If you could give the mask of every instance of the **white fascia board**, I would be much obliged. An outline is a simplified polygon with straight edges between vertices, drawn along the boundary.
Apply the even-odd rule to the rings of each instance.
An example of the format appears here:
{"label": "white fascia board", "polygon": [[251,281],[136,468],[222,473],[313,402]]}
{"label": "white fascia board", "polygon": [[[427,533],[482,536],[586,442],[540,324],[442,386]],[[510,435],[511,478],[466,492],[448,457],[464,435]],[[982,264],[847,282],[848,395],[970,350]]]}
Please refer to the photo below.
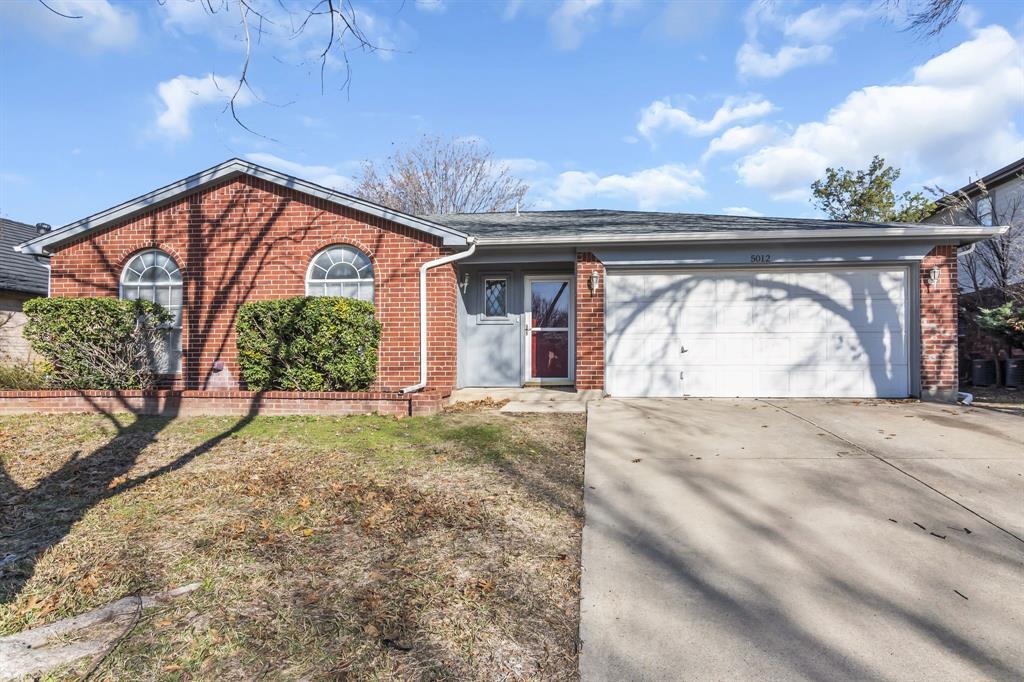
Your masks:
{"label": "white fascia board", "polygon": [[827,228],[751,231],[725,231],[694,233],[664,233],[590,236],[580,235],[544,237],[479,238],[479,246],[548,245],[570,244],[581,246],[596,244],[678,243],[695,242],[798,241],[825,241],[915,240],[948,241],[960,244],[968,244],[1001,234],[1008,230],[1008,226],[915,226],[854,229],[856,228]]}
{"label": "white fascia board", "polygon": [[339,192],[239,159],[233,159],[141,196],[34,238],[16,246],[15,250],[23,253],[47,255],[47,248],[100,229],[116,221],[125,219],[171,202],[183,195],[200,190],[215,183],[241,175],[249,175],[312,196],[439,237],[445,246],[468,246],[468,235],[448,227]]}

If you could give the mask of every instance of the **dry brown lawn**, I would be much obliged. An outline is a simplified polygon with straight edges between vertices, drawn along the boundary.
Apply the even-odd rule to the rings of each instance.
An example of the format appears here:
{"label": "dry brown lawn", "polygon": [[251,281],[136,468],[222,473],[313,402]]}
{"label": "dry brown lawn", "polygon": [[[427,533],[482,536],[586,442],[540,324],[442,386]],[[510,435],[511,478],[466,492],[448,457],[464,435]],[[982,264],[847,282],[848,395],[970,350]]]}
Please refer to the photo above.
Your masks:
{"label": "dry brown lawn", "polygon": [[[0,562],[0,633],[7,634],[83,612],[126,596],[202,581],[202,589],[166,607],[148,611],[95,671],[98,679],[576,679],[584,417],[573,415],[507,416],[486,408],[419,418],[182,418],[174,420],[118,416],[7,417],[0,421]],[[76,677],[93,663],[84,661],[54,677]]]}

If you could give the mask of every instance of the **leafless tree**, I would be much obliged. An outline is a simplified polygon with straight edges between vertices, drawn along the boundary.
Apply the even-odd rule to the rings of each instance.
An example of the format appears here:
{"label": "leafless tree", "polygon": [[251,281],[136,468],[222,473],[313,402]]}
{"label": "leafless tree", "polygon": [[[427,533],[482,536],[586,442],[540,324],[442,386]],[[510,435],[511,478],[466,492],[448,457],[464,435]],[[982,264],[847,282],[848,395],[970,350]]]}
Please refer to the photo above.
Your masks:
{"label": "leafless tree", "polygon": [[1018,290],[1024,275],[1024,173],[1005,185],[1007,191],[1000,191],[997,196],[980,180],[970,188],[948,193],[936,187],[926,188],[938,197],[937,202],[941,208],[938,214],[947,224],[990,225],[1009,226],[1008,230],[1002,234],[978,243],[972,251],[960,256],[960,267],[967,276],[972,291],[991,290],[994,295],[1004,300]]}
{"label": "leafless tree", "polygon": [[508,211],[521,205],[529,186],[512,174],[508,166],[494,159],[492,152],[476,140],[444,139],[434,136],[423,136],[414,147],[397,150],[380,167],[372,161],[364,162],[361,179],[354,193],[361,197],[411,214],[426,215]]}

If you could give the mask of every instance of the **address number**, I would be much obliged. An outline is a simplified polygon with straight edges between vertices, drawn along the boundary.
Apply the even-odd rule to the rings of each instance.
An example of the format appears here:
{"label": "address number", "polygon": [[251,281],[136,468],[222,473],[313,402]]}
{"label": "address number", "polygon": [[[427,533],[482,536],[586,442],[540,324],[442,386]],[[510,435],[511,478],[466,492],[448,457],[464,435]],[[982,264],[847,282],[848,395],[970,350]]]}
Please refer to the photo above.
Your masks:
{"label": "address number", "polygon": [[769,254],[752,254],[750,257],[750,262],[759,264],[770,263],[772,260],[772,256]]}

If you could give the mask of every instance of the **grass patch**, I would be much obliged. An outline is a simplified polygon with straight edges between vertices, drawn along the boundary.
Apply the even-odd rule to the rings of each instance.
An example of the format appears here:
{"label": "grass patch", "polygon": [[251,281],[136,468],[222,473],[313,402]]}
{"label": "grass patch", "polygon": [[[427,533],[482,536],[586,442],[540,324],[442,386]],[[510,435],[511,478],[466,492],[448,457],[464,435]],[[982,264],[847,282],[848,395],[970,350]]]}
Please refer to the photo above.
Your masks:
{"label": "grass patch", "polygon": [[348,677],[352,679],[576,679],[584,418],[574,415],[509,416],[483,410],[398,420],[384,417],[286,417],[169,419],[87,416],[0,418],[0,497],[0,557],[12,553],[24,558],[0,571],[0,634],[7,634],[89,610],[135,592],[147,593],[199,580],[205,587],[176,603],[148,614],[103,665],[103,676],[118,679],[181,677],[224,678]]}
{"label": "grass patch", "polygon": [[40,365],[22,362],[0,362],[0,390],[39,390],[47,387],[46,374]]}

